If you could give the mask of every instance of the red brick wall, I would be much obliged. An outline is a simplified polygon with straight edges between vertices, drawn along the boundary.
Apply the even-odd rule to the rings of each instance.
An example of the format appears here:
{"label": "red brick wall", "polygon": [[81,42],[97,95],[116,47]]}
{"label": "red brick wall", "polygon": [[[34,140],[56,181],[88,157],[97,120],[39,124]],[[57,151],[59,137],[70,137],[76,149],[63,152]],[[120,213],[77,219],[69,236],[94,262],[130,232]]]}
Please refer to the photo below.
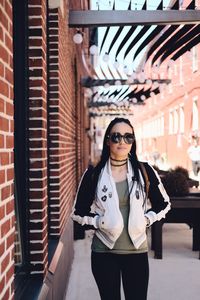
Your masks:
{"label": "red brick wall", "polygon": [[13,299],[14,259],[14,205],[13,182],[14,177],[13,155],[14,140],[13,133],[13,73],[12,32],[12,7],[9,0],[1,1],[0,10],[0,271],[0,299],[4,300],[9,299]]}
{"label": "red brick wall", "polygon": [[[66,6],[63,10],[58,9],[50,10],[49,21],[49,38],[47,27],[47,0],[28,0],[28,70],[29,120],[28,124],[29,140],[29,176],[28,180],[29,194],[29,228],[30,268],[31,274],[46,276],[48,267],[48,229],[51,237],[60,238],[68,221],[78,181],[88,161],[87,156],[89,145],[85,130],[88,120],[84,104],[83,93],[80,86],[80,72],[76,62],[76,50],[72,40],[72,31],[68,28],[67,21],[68,11]],[[14,160],[13,155],[14,139],[13,135],[14,129],[13,112],[13,64],[12,31],[12,6],[9,0],[5,0],[0,5],[0,269],[0,300],[14,299],[14,234],[15,230],[14,223],[14,190],[13,186],[14,172]],[[48,59],[48,37],[49,39],[49,62]],[[71,230],[68,236],[72,236]],[[71,250],[74,245],[70,244]]]}
{"label": "red brick wall", "polygon": [[75,51],[70,30],[67,25],[67,10],[65,6],[65,10],[61,10],[60,8],[50,9],[49,20],[49,72],[50,84],[49,88],[50,92],[49,99],[50,139],[50,146],[49,150],[50,158],[49,170],[50,176],[50,196],[49,200],[50,210],[50,234],[53,238],[61,234],[65,224],[68,221],[77,184],[76,180],[80,175],[83,170],[82,162],[80,164],[81,130],[84,126],[82,119],[80,108],[80,87],[76,83],[79,79],[79,75],[75,61]]}
{"label": "red brick wall", "polygon": [[47,37],[46,32],[46,0],[30,0],[28,5],[29,17],[28,25],[29,27],[29,108],[29,139],[30,147],[29,151],[30,173],[29,182],[30,222],[29,226],[30,230],[30,258],[31,272],[32,274],[39,273],[44,274],[47,269],[47,233],[48,227],[47,202],[47,73],[46,69],[47,59],[47,50],[46,41]]}

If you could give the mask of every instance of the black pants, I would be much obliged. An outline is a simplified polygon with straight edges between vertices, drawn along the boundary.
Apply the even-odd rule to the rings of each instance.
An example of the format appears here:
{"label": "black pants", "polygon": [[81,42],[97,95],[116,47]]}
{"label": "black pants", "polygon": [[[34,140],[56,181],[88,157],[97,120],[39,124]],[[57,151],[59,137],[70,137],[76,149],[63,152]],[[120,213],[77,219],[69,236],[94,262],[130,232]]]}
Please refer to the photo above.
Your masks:
{"label": "black pants", "polygon": [[198,172],[200,171],[200,161],[192,161],[192,166],[194,175],[197,176],[198,176]]}
{"label": "black pants", "polygon": [[120,293],[121,277],[125,296],[126,300],[147,300],[147,294],[149,275],[148,253],[130,254],[124,254],[102,253],[92,252],[91,259],[92,272],[96,281],[99,291],[102,300],[120,300],[121,298]]}

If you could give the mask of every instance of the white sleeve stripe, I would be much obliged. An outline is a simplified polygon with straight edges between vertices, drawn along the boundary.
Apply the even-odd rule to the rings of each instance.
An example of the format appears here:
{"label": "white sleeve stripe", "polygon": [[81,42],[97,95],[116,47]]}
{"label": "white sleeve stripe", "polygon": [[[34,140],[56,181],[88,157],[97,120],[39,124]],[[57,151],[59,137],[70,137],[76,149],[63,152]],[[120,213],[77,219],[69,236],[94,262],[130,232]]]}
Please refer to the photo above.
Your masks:
{"label": "white sleeve stripe", "polygon": [[160,177],[157,172],[153,169],[153,167],[149,165],[153,171],[157,178],[159,182],[158,189],[159,187],[160,192],[163,197],[165,202],[170,202],[170,199],[168,195],[163,187],[163,185],[161,181]]}

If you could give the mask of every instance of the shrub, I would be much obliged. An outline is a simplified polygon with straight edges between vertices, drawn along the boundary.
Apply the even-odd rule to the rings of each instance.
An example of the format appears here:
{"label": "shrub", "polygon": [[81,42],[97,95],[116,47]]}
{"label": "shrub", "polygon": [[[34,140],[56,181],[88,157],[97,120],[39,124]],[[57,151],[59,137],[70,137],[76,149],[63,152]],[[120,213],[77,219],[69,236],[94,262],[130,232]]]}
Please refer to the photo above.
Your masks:
{"label": "shrub", "polygon": [[178,173],[180,173],[184,175],[188,180],[189,178],[189,174],[188,170],[182,167],[182,166],[179,166],[175,167],[174,171]]}
{"label": "shrub", "polygon": [[167,173],[162,179],[163,184],[169,196],[185,196],[189,194],[189,185],[188,180],[184,174],[180,172],[175,171],[171,171]]}

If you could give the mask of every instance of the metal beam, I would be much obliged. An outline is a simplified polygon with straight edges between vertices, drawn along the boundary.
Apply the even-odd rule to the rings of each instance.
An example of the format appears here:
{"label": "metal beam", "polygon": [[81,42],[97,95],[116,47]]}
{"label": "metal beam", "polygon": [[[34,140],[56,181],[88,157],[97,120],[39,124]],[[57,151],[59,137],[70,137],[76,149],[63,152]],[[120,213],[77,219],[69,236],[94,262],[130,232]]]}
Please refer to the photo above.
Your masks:
{"label": "metal beam", "polygon": [[106,10],[96,11],[98,10],[90,10],[86,11],[69,11],[69,27],[96,27],[111,26],[146,25],[164,25],[171,24],[169,25],[188,24],[200,24],[200,10],[168,10],[160,11],[154,10],[150,11],[138,10],[137,11],[113,10],[112,11]]}
{"label": "metal beam", "polygon": [[[81,79],[81,84],[84,88],[85,87],[89,88],[97,86],[105,86],[103,85],[108,84],[111,86],[115,85],[116,81],[119,81],[120,83],[120,85],[130,85],[128,86],[135,85],[141,85],[148,84],[148,79],[144,81],[144,82],[141,83],[139,80],[135,79],[132,83],[128,83],[128,81],[127,80],[119,79],[107,79],[103,80],[99,79],[93,79],[89,77],[87,77]],[[170,84],[171,82],[171,80],[170,79],[149,79],[150,80],[153,82],[151,83],[157,82],[160,84]]]}

